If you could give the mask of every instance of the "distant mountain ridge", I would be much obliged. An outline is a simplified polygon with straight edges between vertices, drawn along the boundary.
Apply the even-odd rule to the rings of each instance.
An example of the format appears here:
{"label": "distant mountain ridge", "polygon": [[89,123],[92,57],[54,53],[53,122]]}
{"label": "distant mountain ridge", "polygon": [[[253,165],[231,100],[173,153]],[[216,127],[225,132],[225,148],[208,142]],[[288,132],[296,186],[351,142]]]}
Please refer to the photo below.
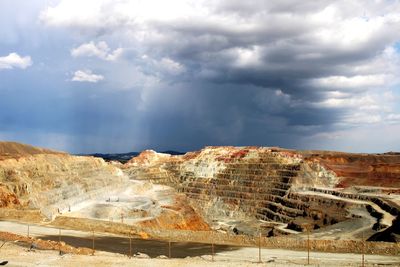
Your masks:
{"label": "distant mountain ridge", "polygon": [[[118,161],[122,163],[126,163],[127,162],[134,157],[138,156],[141,152],[129,152],[125,153],[103,153],[83,154],[79,154],[79,156],[89,156],[98,157],[103,159],[106,161]],[[166,150],[168,151],[162,151],[158,153],[161,153],[173,155],[182,155],[186,153],[177,151],[170,150]]]}

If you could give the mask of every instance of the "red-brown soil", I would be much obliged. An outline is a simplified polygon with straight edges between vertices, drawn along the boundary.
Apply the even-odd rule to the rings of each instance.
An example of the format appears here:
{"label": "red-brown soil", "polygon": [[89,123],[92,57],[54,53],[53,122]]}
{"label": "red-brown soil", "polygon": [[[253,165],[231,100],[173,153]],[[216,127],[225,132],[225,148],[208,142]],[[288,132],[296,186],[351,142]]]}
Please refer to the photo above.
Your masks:
{"label": "red-brown soil", "polygon": [[177,195],[175,203],[171,206],[162,206],[164,209],[161,214],[161,215],[154,219],[145,221],[139,224],[142,226],[148,228],[168,229],[185,230],[201,231],[210,230],[208,224],[204,221],[202,217],[198,215],[192,207],[187,204],[188,202],[185,196],[181,195]]}
{"label": "red-brown soil", "polygon": [[340,182],[336,187],[363,186],[391,187],[400,188],[400,154],[359,154],[326,152],[324,153],[316,153],[307,157],[307,161],[316,161],[328,169],[332,171],[339,177],[341,177]]}
{"label": "red-brown soil", "polygon": [[1,185],[0,188],[0,208],[6,208],[4,207],[11,208],[15,206],[19,206],[20,204],[20,203],[17,197],[14,193],[7,192]]}

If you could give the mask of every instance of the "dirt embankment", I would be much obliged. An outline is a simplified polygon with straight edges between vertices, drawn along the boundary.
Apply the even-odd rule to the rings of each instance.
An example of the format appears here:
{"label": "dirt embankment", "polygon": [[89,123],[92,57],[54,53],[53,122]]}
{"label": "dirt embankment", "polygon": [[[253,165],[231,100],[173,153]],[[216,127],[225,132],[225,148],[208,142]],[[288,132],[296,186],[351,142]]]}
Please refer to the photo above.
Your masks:
{"label": "dirt embankment", "polygon": [[188,201],[185,196],[181,195],[177,195],[174,205],[162,206],[163,210],[160,215],[154,219],[141,222],[140,226],[147,228],[154,229],[169,229],[182,230],[205,231],[210,230],[210,227],[208,225],[200,215],[196,213],[194,209],[189,205],[188,206]]}
{"label": "dirt embankment", "polygon": [[59,242],[48,240],[44,240],[31,237],[24,236],[12,233],[0,231],[0,240],[3,240],[5,242],[20,242],[26,244],[30,248],[34,249],[51,250],[58,250],[64,253],[68,253],[84,255],[88,255],[92,254],[92,250],[88,248],[78,247],[74,247],[67,244],[63,241]]}

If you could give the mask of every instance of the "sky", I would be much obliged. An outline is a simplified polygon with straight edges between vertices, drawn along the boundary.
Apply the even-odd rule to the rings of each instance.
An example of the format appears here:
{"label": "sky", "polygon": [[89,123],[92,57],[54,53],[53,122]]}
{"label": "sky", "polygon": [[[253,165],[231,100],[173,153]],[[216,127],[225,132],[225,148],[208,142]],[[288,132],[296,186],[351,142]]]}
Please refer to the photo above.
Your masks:
{"label": "sky", "polygon": [[29,0],[0,0],[0,140],[14,141],[76,153],[140,151],[144,149],[190,151],[210,145],[259,146],[279,146],[285,148],[335,150],[354,152],[373,152],[400,151],[400,1],[391,0],[313,1],[271,0],[172,0],[166,1],[144,0]]}

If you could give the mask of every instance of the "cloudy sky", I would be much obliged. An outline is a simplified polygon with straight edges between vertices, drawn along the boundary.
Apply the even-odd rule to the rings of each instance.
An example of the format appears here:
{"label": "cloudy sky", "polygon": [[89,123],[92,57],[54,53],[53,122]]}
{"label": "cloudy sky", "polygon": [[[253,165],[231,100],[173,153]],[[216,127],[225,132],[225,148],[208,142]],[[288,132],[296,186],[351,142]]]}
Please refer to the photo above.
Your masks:
{"label": "cloudy sky", "polygon": [[393,0],[328,1],[258,0],[172,0],[166,1],[144,0],[60,0],[56,1],[34,0],[0,0],[0,140],[12,140],[76,153],[137,151],[148,148],[159,150],[171,149],[185,151],[198,149],[206,145],[258,145],[305,149],[322,149],[367,152],[400,151],[400,2]]}

